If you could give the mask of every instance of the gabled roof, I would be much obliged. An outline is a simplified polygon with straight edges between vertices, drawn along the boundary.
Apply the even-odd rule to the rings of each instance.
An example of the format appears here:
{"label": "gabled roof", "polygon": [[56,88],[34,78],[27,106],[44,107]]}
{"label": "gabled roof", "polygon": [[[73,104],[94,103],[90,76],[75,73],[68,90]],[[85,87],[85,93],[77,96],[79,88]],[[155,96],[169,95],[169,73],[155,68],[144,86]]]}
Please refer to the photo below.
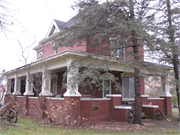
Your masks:
{"label": "gabled roof", "polygon": [[66,23],[66,22],[61,21],[54,19],[55,22],[59,29],[60,30],[63,28]]}
{"label": "gabled roof", "polygon": [[46,38],[50,36],[55,33],[60,31],[66,23],[66,22],[61,21],[54,19],[53,20],[51,24],[47,33]]}
{"label": "gabled roof", "polygon": [[39,45],[38,45],[32,49],[35,50],[36,50],[42,47],[41,43],[50,37],[54,36],[52,35],[57,35],[58,32],[59,34],[60,30],[61,32],[63,28],[68,27],[76,23],[77,22],[79,21],[75,18],[71,18],[69,21],[65,22],[54,19],[53,20],[51,24],[47,33],[46,37],[42,39],[39,43]]}
{"label": "gabled roof", "polygon": [[71,26],[72,25],[76,23],[77,22],[78,22],[76,18],[71,18],[69,21],[65,22],[54,19],[53,20],[48,31],[46,38],[52,35],[53,33],[54,35],[53,31],[56,30],[58,30],[55,32],[58,32],[62,30],[62,28]]}

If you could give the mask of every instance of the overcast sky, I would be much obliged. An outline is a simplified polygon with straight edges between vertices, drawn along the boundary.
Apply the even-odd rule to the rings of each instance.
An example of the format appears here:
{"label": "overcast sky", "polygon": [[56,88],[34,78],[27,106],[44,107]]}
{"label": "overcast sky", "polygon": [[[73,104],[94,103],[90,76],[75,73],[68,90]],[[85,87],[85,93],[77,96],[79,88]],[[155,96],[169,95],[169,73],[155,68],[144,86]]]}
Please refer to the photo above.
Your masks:
{"label": "overcast sky", "polygon": [[[55,19],[63,21],[67,21],[72,17],[74,16],[76,12],[71,9],[70,7],[74,2],[76,0],[6,0],[7,4],[4,5],[8,8],[5,12],[7,15],[7,23],[8,23],[7,27],[8,31],[5,31],[5,35],[1,30],[0,35],[0,72],[4,69],[8,70],[23,66],[23,63],[18,60],[21,58],[21,49],[19,44],[18,43],[18,38],[24,49],[27,45],[31,45],[35,38],[36,42],[33,45],[30,52],[29,61],[35,60],[36,54],[34,50],[33,52],[33,47],[37,46],[39,41],[45,37],[47,33],[51,23],[53,19]],[[0,12],[2,13],[1,9]]]}

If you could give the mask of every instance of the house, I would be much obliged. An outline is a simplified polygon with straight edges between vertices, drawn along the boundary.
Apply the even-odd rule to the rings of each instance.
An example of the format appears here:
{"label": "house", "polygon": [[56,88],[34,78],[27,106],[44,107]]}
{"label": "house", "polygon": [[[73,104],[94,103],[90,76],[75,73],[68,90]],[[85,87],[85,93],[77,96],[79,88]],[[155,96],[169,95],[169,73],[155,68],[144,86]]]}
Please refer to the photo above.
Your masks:
{"label": "house", "polygon": [[0,105],[4,104],[3,103],[3,99],[4,93],[5,85],[1,85],[0,88]]}
{"label": "house", "polygon": [[[74,24],[72,19],[67,22],[57,21],[59,20],[53,20],[51,25],[45,38],[38,43],[40,44],[33,49],[37,52],[37,59],[36,61],[21,67],[2,73],[6,78],[6,94],[4,99],[4,103],[8,102],[10,98],[17,103],[26,114],[40,117],[42,113],[39,106],[39,101],[37,95],[39,94],[42,99],[42,101],[46,112],[48,115],[52,108],[56,109],[71,106],[71,107],[64,109],[68,112],[66,116],[72,111],[76,118],[80,117],[85,119],[88,121],[100,121],[115,120],[126,121],[126,115],[127,111],[131,110],[131,106],[122,105],[126,102],[134,102],[134,67],[129,68],[127,69],[123,63],[129,62],[125,54],[127,50],[123,49],[117,51],[118,57],[121,57],[121,60],[113,57],[110,60],[109,69],[113,75],[117,77],[125,90],[123,94],[121,91],[116,91],[109,80],[105,81],[106,89],[104,86],[102,91],[98,91],[92,98],[92,94],[86,93],[86,90],[77,86],[72,87],[70,79],[79,71],[77,70],[70,71],[67,75],[67,89],[62,87],[63,74],[67,71],[71,63],[75,60],[86,57],[90,53],[96,53],[95,50],[101,50],[102,46],[99,46],[94,49],[89,47],[85,39],[82,43],[84,46],[64,47],[56,47],[54,41],[55,38],[66,35],[66,31],[62,30],[62,27],[66,26],[70,26]],[[172,115],[171,104],[171,95],[169,92],[169,86],[166,74],[159,74],[162,78],[162,94],[157,98],[150,98],[145,94],[144,87],[144,78],[141,76],[141,89],[142,109],[150,118],[154,119],[154,109],[159,108],[164,115]],[[106,59],[110,57],[111,52],[106,52],[98,56],[98,59]],[[161,66],[165,73],[172,69],[167,66]],[[151,75],[153,72],[145,70],[147,74]],[[91,62],[87,58],[86,63]],[[77,107],[72,107],[75,103]],[[35,87],[37,92],[34,91]],[[57,116],[54,117],[58,120]],[[12,95],[8,94],[12,92]],[[150,102],[153,105],[149,105]],[[51,113],[51,115],[55,113]]]}

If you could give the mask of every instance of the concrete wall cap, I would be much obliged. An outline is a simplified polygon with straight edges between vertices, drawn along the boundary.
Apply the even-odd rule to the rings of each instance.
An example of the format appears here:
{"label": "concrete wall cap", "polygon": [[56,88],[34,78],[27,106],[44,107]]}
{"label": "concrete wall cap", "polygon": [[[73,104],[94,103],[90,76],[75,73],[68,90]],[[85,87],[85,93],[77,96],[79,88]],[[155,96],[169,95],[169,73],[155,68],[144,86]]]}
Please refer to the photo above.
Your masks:
{"label": "concrete wall cap", "polygon": [[116,106],[113,108],[118,109],[132,109],[132,107],[130,106]]}
{"label": "concrete wall cap", "polygon": [[160,106],[156,105],[142,105],[143,107],[154,108],[158,108]]}
{"label": "concrete wall cap", "polygon": [[51,97],[46,97],[46,99],[57,100],[64,100],[64,98]]}
{"label": "concrete wall cap", "polygon": [[148,98],[148,100],[164,100],[164,98]]}
{"label": "concrete wall cap", "polygon": [[160,97],[165,97],[163,98],[168,97],[172,97],[172,95],[160,95]]}
{"label": "concrete wall cap", "polygon": [[90,100],[88,101],[99,100],[100,102],[100,100],[104,101],[102,100],[111,100],[111,98],[81,98],[81,100]]}
{"label": "concrete wall cap", "polygon": [[38,97],[27,97],[33,99],[38,99]]}
{"label": "concrete wall cap", "polygon": [[107,94],[106,97],[122,97],[122,95],[120,94]]}
{"label": "concrete wall cap", "polygon": [[21,98],[25,97],[23,96],[17,96],[15,97]]}
{"label": "concrete wall cap", "polygon": [[141,95],[141,97],[148,97],[148,95]]}

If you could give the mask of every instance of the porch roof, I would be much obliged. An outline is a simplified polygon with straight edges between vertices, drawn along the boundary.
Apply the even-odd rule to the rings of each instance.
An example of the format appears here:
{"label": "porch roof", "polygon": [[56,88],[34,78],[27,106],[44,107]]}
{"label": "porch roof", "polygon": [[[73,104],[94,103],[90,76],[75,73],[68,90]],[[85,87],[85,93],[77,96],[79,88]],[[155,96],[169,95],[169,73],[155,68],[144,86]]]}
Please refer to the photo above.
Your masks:
{"label": "porch roof", "polygon": [[[132,65],[132,60],[123,59],[119,59],[117,58],[104,55],[99,55],[91,53],[80,51],[70,49],[66,49],[68,50],[65,50],[56,54],[51,55],[40,60],[35,61],[31,63],[14,69],[3,73],[0,73],[5,76],[10,76],[8,75],[14,74],[18,72],[20,72],[27,69],[27,68],[31,67],[31,68],[36,66],[39,65],[48,64],[46,63],[54,62],[52,63],[60,62],[60,60],[64,60],[64,65],[62,65],[58,68],[61,68],[62,66],[66,67],[67,66],[67,62],[70,58],[71,60],[70,62],[72,62],[72,60],[77,60],[78,59],[84,57],[88,56],[86,55],[91,55],[91,56],[100,60],[110,60],[110,64],[109,68],[110,70],[125,71],[123,63],[131,63]],[[151,65],[157,66],[162,68],[163,70],[167,71],[172,70],[172,67],[170,66],[164,65],[160,65],[155,63],[145,62],[141,62],[141,65],[145,67],[147,67]],[[132,72],[134,67],[130,67],[132,68],[127,70],[127,71]],[[151,73],[147,70],[143,71],[148,73],[146,74],[150,74]],[[53,67],[50,67],[50,68],[46,70],[53,70]],[[122,68],[119,67],[122,66]]]}

